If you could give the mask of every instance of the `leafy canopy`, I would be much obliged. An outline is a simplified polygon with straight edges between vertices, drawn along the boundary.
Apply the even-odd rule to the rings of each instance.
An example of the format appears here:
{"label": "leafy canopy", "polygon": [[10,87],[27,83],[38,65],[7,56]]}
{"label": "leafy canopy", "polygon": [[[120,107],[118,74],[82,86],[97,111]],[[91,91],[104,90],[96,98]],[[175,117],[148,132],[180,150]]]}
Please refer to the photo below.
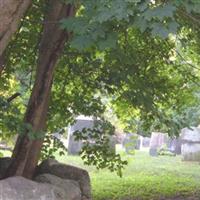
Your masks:
{"label": "leafy canopy", "polygon": [[[126,130],[148,133],[153,129],[166,130],[171,135],[176,135],[182,127],[186,126],[190,117],[189,113],[199,106],[198,100],[199,88],[199,62],[199,14],[200,2],[196,0],[190,1],[177,1],[117,0],[101,0],[97,1],[91,0],[77,1],[73,0],[69,2],[76,4],[78,9],[77,14],[74,18],[62,19],[59,23],[62,28],[73,32],[73,36],[69,44],[68,42],[56,68],[48,114],[47,127],[43,151],[43,157],[51,155],[60,147],[52,136],[52,132],[60,131],[70,123],[73,123],[76,116],[81,114],[104,118],[106,109],[111,109],[116,114]],[[34,0],[33,5],[23,20],[19,30],[7,49],[5,58],[6,68],[0,80],[1,89],[0,93],[1,117],[0,121],[1,139],[10,138],[24,128],[29,128],[31,138],[41,134],[32,132],[30,127],[22,123],[23,117],[34,81],[35,67],[37,63],[38,51],[44,16],[47,7],[44,1]],[[81,155],[87,164],[94,164],[101,168],[107,167],[113,170],[119,170],[117,174],[121,174],[120,170],[125,162],[121,161],[120,157],[106,154],[106,138],[103,144],[99,134],[94,134],[96,141],[102,144],[92,147],[86,144]],[[7,99],[18,91],[21,95],[9,103]],[[79,137],[84,137],[84,133],[80,133]],[[109,105],[104,101],[109,98]],[[200,115],[196,113],[196,120]],[[93,155],[91,160],[89,154]],[[52,140],[54,140],[52,148]]]}

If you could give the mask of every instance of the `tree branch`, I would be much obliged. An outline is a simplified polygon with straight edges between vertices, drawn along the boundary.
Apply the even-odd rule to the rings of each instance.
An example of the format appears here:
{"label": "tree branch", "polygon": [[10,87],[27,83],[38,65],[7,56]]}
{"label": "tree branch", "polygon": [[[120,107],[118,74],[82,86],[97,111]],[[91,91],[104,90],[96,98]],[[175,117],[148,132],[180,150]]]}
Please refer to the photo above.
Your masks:
{"label": "tree branch", "polygon": [[183,10],[180,9],[179,11],[181,15],[182,14],[185,18],[186,17],[192,21],[194,24],[195,22],[195,26],[196,24],[199,29],[200,27],[200,19],[199,19],[188,13],[183,11]]}
{"label": "tree branch", "polygon": [[8,104],[9,103],[19,96],[21,95],[21,94],[17,92],[18,93],[13,94],[12,96],[7,99]]}

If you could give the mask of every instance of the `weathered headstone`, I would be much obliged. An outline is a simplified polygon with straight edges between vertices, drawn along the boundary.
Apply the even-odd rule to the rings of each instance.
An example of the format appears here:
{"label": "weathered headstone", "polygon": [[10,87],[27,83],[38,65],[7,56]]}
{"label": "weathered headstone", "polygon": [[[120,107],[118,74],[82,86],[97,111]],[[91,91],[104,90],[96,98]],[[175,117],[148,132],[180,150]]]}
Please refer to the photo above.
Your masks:
{"label": "weathered headstone", "polygon": [[170,138],[168,142],[168,147],[169,151],[176,154],[176,155],[180,155],[181,153],[181,148],[182,142],[181,138]]}
{"label": "weathered headstone", "polygon": [[[78,155],[80,152],[84,144],[82,140],[75,140],[75,132],[78,131],[82,131],[84,128],[89,129],[93,129],[95,125],[95,119],[94,119],[90,117],[79,116],[76,120],[76,123],[73,125],[69,127],[68,136],[68,146],[67,144],[68,154],[71,155]],[[109,150],[115,153],[116,149],[115,150],[116,140],[115,136],[110,136],[109,139]],[[94,139],[89,139],[89,141],[91,145],[95,144],[95,143]]]}
{"label": "weathered headstone", "polygon": [[145,148],[148,147],[149,147],[150,143],[150,138],[148,137],[142,137],[141,135],[141,147],[144,147],[142,148],[146,147]]}
{"label": "weathered headstone", "polygon": [[116,143],[116,137],[114,136],[110,136],[109,139],[109,151],[115,154],[116,152],[116,145],[117,141]]}
{"label": "weathered headstone", "polygon": [[191,127],[191,129],[187,128],[182,129],[181,134],[182,142],[182,149],[181,149],[184,162],[185,161],[200,161],[200,128],[195,127]]}
{"label": "weathered headstone", "polygon": [[123,143],[123,147],[124,147],[127,154],[132,154],[136,148],[137,150],[140,149],[140,136],[134,133],[127,133],[125,137],[124,138]]}
{"label": "weathered headstone", "polygon": [[167,145],[167,141],[168,139],[167,134],[158,132],[152,132],[150,141],[150,145],[149,154],[152,156],[157,156],[158,154],[158,149],[165,145]]}
{"label": "weathered headstone", "polygon": [[80,140],[75,140],[75,136],[74,135],[75,131],[81,131],[85,128],[90,128],[92,129],[94,125],[94,120],[92,118],[86,117],[80,117],[76,119],[76,123],[73,125],[69,127],[68,134],[68,154],[73,155],[78,155],[81,150],[83,146],[83,142]]}

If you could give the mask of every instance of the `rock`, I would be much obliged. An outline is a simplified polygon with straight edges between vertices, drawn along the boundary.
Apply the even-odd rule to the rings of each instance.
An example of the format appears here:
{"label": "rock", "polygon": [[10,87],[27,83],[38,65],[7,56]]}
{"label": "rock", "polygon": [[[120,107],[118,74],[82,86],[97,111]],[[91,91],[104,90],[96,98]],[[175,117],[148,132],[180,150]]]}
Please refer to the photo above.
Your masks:
{"label": "rock", "polygon": [[87,171],[83,169],[69,165],[63,164],[60,163],[55,160],[51,159],[48,159],[44,161],[37,167],[36,173],[36,177],[37,176],[41,174],[51,174],[59,177],[63,179],[68,179],[76,181],[79,183],[82,196],[82,200],[91,200],[91,192],[90,179],[89,175]]}
{"label": "rock", "polygon": [[57,186],[59,188],[61,188],[65,191],[67,198],[66,200],[81,200],[81,192],[79,187],[79,183],[77,181],[64,179],[58,177],[54,175],[48,174],[41,174],[34,178],[35,181],[42,183],[48,183]]}
{"label": "rock", "polygon": [[64,189],[54,186],[49,184],[39,183],[26,179],[22,177],[9,177],[11,178],[4,179],[0,181],[0,199],[5,200],[69,200],[69,199],[66,195]]}
{"label": "rock", "polygon": [[186,161],[200,161],[200,128],[195,127],[191,127],[191,129],[187,128],[182,129],[181,134],[182,141],[183,141],[181,150],[182,152],[183,160]]}
{"label": "rock", "polygon": [[6,170],[9,166],[12,160],[10,157],[2,157],[4,158],[0,158],[0,179],[2,179],[6,171]]}

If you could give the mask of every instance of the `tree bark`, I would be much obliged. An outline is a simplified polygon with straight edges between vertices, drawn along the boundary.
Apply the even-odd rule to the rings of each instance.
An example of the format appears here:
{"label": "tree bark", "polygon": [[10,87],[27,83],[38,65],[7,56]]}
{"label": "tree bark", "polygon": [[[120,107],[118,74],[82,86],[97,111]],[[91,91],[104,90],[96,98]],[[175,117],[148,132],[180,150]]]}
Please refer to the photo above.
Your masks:
{"label": "tree bark", "polygon": [[0,58],[3,53],[9,42],[14,33],[17,31],[20,21],[23,17],[25,13],[31,4],[32,1],[30,0],[0,0]]}
{"label": "tree bark", "polygon": [[1,76],[5,67],[5,65],[4,52],[0,57],[0,76]]}
{"label": "tree bark", "polygon": [[[59,57],[64,47],[64,42],[70,38],[70,34],[63,30],[59,26],[59,20],[67,17],[72,16],[76,13],[74,7],[70,4],[66,5],[59,0],[49,0],[49,9],[46,16],[44,25],[43,30],[43,34],[40,45],[38,62],[35,82],[24,119],[24,123],[28,123],[32,125],[33,131],[41,131],[45,130],[48,107],[49,98],[52,85],[53,77],[54,70]],[[32,178],[35,168],[37,164],[43,141],[42,139],[30,140],[26,132],[23,136],[19,136],[13,152],[13,160],[7,171],[6,176],[15,176],[13,175],[23,176],[27,178]],[[47,23],[52,21],[57,23]]]}

